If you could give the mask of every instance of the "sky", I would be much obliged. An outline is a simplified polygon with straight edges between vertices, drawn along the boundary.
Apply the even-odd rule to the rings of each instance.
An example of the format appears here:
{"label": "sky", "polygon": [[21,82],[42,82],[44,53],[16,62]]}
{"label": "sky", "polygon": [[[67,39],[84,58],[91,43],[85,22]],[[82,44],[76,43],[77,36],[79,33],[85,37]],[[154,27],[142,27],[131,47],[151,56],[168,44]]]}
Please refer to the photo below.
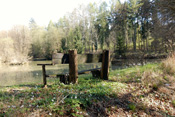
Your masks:
{"label": "sky", "polygon": [[[57,22],[58,20],[69,12],[72,12],[74,8],[76,8],[81,4],[87,5],[88,3],[93,2],[99,3],[104,0],[0,0],[0,30],[7,30],[11,29],[14,25],[24,25],[28,26],[29,22],[31,18],[35,18],[34,19],[38,25],[43,26],[47,26],[50,20],[54,21],[52,22]],[[122,2],[125,0],[121,0]]]}

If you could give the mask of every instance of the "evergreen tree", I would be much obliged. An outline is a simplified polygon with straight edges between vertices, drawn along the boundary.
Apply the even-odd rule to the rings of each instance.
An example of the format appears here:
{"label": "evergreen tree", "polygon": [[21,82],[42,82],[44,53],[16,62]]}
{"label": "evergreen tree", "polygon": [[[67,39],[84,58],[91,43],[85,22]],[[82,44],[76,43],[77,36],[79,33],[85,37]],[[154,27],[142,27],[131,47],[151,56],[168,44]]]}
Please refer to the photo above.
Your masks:
{"label": "evergreen tree", "polygon": [[104,2],[100,5],[99,11],[99,15],[97,17],[97,21],[95,23],[95,27],[97,31],[98,37],[98,39],[101,45],[101,49],[105,48],[104,47],[105,42],[107,38],[109,35],[109,24],[108,17],[109,17],[107,9],[107,4],[108,3]]}

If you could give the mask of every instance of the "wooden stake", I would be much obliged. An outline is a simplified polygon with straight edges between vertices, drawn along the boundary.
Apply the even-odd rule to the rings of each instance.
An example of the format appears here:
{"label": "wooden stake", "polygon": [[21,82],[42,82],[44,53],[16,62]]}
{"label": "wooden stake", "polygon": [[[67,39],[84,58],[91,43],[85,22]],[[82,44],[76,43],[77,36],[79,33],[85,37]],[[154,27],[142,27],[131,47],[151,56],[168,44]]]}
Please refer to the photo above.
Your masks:
{"label": "wooden stake", "polygon": [[44,86],[42,87],[47,88],[47,84],[46,75],[45,65],[42,65],[42,69],[43,77],[43,82]]}
{"label": "wooden stake", "polygon": [[73,83],[74,84],[78,82],[78,69],[77,54],[77,50],[69,50],[69,83]]}
{"label": "wooden stake", "polygon": [[101,79],[106,80],[108,80],[109,72],[110,56],[110,54],[109,50],[104,50],[103,53],[102,61],[101,74]]}

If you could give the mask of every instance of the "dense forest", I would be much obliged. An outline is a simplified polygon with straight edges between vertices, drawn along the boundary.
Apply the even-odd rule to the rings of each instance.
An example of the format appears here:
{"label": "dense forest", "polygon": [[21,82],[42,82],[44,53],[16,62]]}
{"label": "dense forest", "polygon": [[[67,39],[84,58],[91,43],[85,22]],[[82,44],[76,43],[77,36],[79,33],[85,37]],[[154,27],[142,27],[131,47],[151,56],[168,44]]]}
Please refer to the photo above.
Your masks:
{"label": "dense forest", "polygon": [[100,4],[93,3],[89,3],[87,6],[81,5],[70,13],[59,19],[58,22],[54,22],[50,21],[47,27],[42,27],[38,25],[32,17],[29,22],[29,27],[23,26],[14,26],[11,30],[5,31],[0,31],[0,61],[4,62],[19,61],[26,61],[30,58],[43,58],[50,59],[53,52],[67,52],[68,49],[77,49],[79,53],[88,53],[95,52],[99,51],[103,49],[109,49],[114,52],[118,55],[124,55],[129,52],[156,53],[168,53],[174,51],[175,47],[175,6],[175,1],[171,0],[129,0],[123,3],[120,2],[120,0],[111,0],[108,2],[103,2]]}

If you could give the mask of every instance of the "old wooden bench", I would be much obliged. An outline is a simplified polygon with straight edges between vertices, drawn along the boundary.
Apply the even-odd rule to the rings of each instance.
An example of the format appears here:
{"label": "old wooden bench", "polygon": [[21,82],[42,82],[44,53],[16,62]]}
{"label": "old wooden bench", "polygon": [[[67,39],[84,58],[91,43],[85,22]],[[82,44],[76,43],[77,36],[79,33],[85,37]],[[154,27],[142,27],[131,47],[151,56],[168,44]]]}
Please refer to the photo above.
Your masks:
{"label": "old wooden bench", "polygon": [[[37,64],[38,66],[42,66],[43,81],[44,87],[47,87],[47,77],[58,78],[60,78],[60,82],[62,82],[66,84],[70,83],[69,82],[69,73],[56,74],[48,75],[46,73],[46,66],[52,66],[52,64]],[[95,69],[90,69],[86,70],[78,71],[78,75],[87,74],[92,73],[92,76],[97,78],[100,77],[101,69],[102,68],[93,68]]]}
{"label": "old wooden bench", "polygon": [[50,66],[54,64],[37,64],[38,66],[42,66],[43,80],[44,87],[47,87],[47,82],[46,78],[49,77],[58,77],[60,78],[60,82],[62,82],[66,84],[72,83],[76,83],[78,78],[78,75],[92,73],[92,76],[95,77],[100,77],[101,79],[108,80],[109,69],[109,65],[110,55],[109,50],[104,50],[102,56],[103,54],[102,61],[102,67],[100,68],[89,69],[80,71],[78,71],[78,66],[77,55],[77,51],[75,50],[69,50],[69,73],[58,74],[48,75],[46,73],[46,66]]}

